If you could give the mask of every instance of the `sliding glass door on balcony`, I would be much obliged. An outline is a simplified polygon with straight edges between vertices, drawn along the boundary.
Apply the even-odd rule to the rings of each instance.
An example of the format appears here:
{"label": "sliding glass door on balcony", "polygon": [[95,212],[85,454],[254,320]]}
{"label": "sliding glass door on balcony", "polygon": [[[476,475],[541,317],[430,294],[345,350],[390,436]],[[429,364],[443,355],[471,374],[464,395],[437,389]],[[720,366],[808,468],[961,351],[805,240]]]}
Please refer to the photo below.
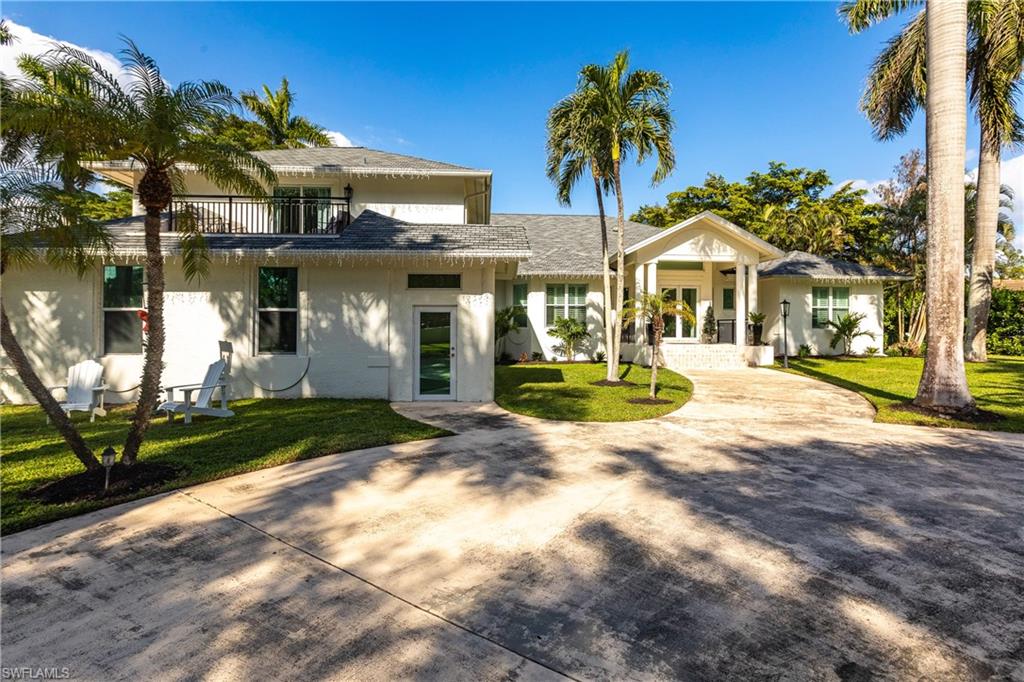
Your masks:
{"label": "sliding glass door on balcony", "polygon": [[286,234],[321,234],[331,231],[331,191],[330,187],[312,186],[300,187],[277,187],[274,191],[273,211],[274,215],[274,232]]}

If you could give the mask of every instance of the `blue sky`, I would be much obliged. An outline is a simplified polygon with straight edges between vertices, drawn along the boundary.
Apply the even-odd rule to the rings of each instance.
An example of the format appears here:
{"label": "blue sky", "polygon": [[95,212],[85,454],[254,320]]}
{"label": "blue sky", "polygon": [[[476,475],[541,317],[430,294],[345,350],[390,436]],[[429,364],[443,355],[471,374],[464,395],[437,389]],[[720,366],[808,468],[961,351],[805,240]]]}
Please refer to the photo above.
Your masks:
{"label": "blue sky", "polygon": [[[736,180],[774,160],[828,170],[835,180],[877,181],[888,177],[900,154],[924,143],[923,119],[916,122],[908,136],[894,142],[876,142],[857,105],[871,60],[900,23],[877,27],[860,36],[849,36],[831,3],[479,4],[74,3],[64,4],[5,2],[3,15],[36,33],[115,54],[120,47],[118,34],[130,36],[161,65],[168,80],[217,78],[237,91],[289,78],[298,97],[296,110],[358,144],[494,170],[494,211],[525,212],[593,211],[592,190],[580,188],[572,209],[559,208],[544,173],[544,121],[550,106],[573,88],[581,64],[609,60],[618,49],[630,48],[633,66],[661,70],[673,84],[672,103],[677,122],[677,171],[659,187],[649,187],[650,168],[629,168],[624,194],[628,211],[717,172]],[[968,147],[976,150],[976,129],[971,125]]]}

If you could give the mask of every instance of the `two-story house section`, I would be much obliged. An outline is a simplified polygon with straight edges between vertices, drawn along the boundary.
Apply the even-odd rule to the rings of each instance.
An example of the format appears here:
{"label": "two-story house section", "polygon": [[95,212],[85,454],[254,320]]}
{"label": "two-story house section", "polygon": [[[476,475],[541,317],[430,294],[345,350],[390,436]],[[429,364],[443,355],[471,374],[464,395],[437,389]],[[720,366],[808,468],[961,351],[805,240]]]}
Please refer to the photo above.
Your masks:
{"label": "two-story house section", "polygon": [[[530,255],[525,230],[519,225],[490,225],[491,172],[362,148],[312,148],[255,152],[278,174],[278,186],[268,189],[270,199],[229,195],[187,166],[181,168],[185,186],[162,220],[162,242],[167,258],[165,384],[193,382],[220,353],[220,341],[231,343],[231,396],[320,396],[483,401],[493,397],[495,278],[514,278],[518,262]],[[135,205],[135,217],[110,223],[114,252],[83,279],[42,265],[6,275],[3,283],[13,323],[47,383],[58,383],[69,364],[96,357],[104,364],[112,402],[135,399],[143,358],[144,333],[137,312],[146,307],[142,206]],[[192,220],[204,234],[212,262],[208,277],[188,282],[180,266],[179,235],[183,220]],[[106,178],[137,188],[143,172],[129,160],[96,162],[91,168]],[[4,371],[3,391],[6,396],[28,397],[14,374]]]}

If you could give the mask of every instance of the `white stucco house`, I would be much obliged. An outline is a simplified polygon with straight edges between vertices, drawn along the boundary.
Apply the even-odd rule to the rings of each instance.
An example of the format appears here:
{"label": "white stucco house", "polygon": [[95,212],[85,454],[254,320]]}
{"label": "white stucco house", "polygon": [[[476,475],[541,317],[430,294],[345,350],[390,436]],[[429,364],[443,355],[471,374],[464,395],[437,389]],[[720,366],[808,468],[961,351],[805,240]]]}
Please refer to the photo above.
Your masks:
{"label": "white stucco house", "polygon": [[[546,331],[557,316],[585,319],[593,335],[585,352],[589,357],[604,349],[599,224],[596,216],[491,214],[492,172],[358,147],[256,151],[279,174],[270,201],[228,195],[187,167],[182,168],[186,190],[164,215],[162,240],[167,259],[165,385],[198,381],[225,341],[231,346],[231,397],[318,396],[480,401],[493,399],[494,313],[500,307],[522,305],[522,329],[507,341],[507,353],[552,356],[554,343]],[[665,355],[669,367],[733,367],[766,362],[783,348],[779,300],[791,300],[790,353],[806,342],[816,352],[829,353],[825,321],[848,311],[866,313],[865,328],[879,335],[876,343],[860,338],[854,351],[881,345],[883,283],[901,276],[879,269],[797,253],[788,254],[717,216],[706,212],[665,230],[634,223],[627,224],[626,292],[669,289],[698,312],[695,327],[670,320]],[[83,278],[41,265],[4,274],[2,294],[15,331],[45,383],[59,385],[69,365],[91,357],[104,364],[109,402],[133,400],[141,373],[143,332],[137,313],[146,302],[142,209],[135,205],[136,217],[111,222],[114,251]],[[197,221],[213,259],[208,278],[188,283],[180,270],[179,227],[184,216]],[[94,163],[93,170],[114,181],[137,188],[142,170],[128,161]],[[736,322],[757,309],[767,314],[763,338],[770,346],[751,346]],[[648,351],[643,329],[624,330],[623,359],[645,362]],[[10,401],[29,399],[12,369],[4,362],[0,389]],[[700,343],[701,320],[710,308],[719,322],[714,344]]]}

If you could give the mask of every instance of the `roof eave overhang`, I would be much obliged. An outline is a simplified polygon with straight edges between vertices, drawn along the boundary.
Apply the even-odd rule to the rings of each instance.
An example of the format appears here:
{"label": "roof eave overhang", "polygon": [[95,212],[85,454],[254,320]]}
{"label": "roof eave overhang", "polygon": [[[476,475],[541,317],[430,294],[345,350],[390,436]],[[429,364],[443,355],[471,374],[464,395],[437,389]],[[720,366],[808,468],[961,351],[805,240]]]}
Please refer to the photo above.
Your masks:
{"label": "roof eave overhang", "polygon": [[[392,168],[373,168],[361,166],[321,165],[275,165],[270,166],[276,173],[291,175],[341,174],[359,177],[379,176],[386,177],[458,177],[489,178],[493,176],[493,171],[478,169],[420,169],[396,167]],[[133,160],[106,160],[86,162],[84,166],[104,176],[123,184],[132,184],[134,173],[142,171],[141,166]],[[195,172],[199,169],[193,164],[177,164],[178,169],[185,172]]]}

